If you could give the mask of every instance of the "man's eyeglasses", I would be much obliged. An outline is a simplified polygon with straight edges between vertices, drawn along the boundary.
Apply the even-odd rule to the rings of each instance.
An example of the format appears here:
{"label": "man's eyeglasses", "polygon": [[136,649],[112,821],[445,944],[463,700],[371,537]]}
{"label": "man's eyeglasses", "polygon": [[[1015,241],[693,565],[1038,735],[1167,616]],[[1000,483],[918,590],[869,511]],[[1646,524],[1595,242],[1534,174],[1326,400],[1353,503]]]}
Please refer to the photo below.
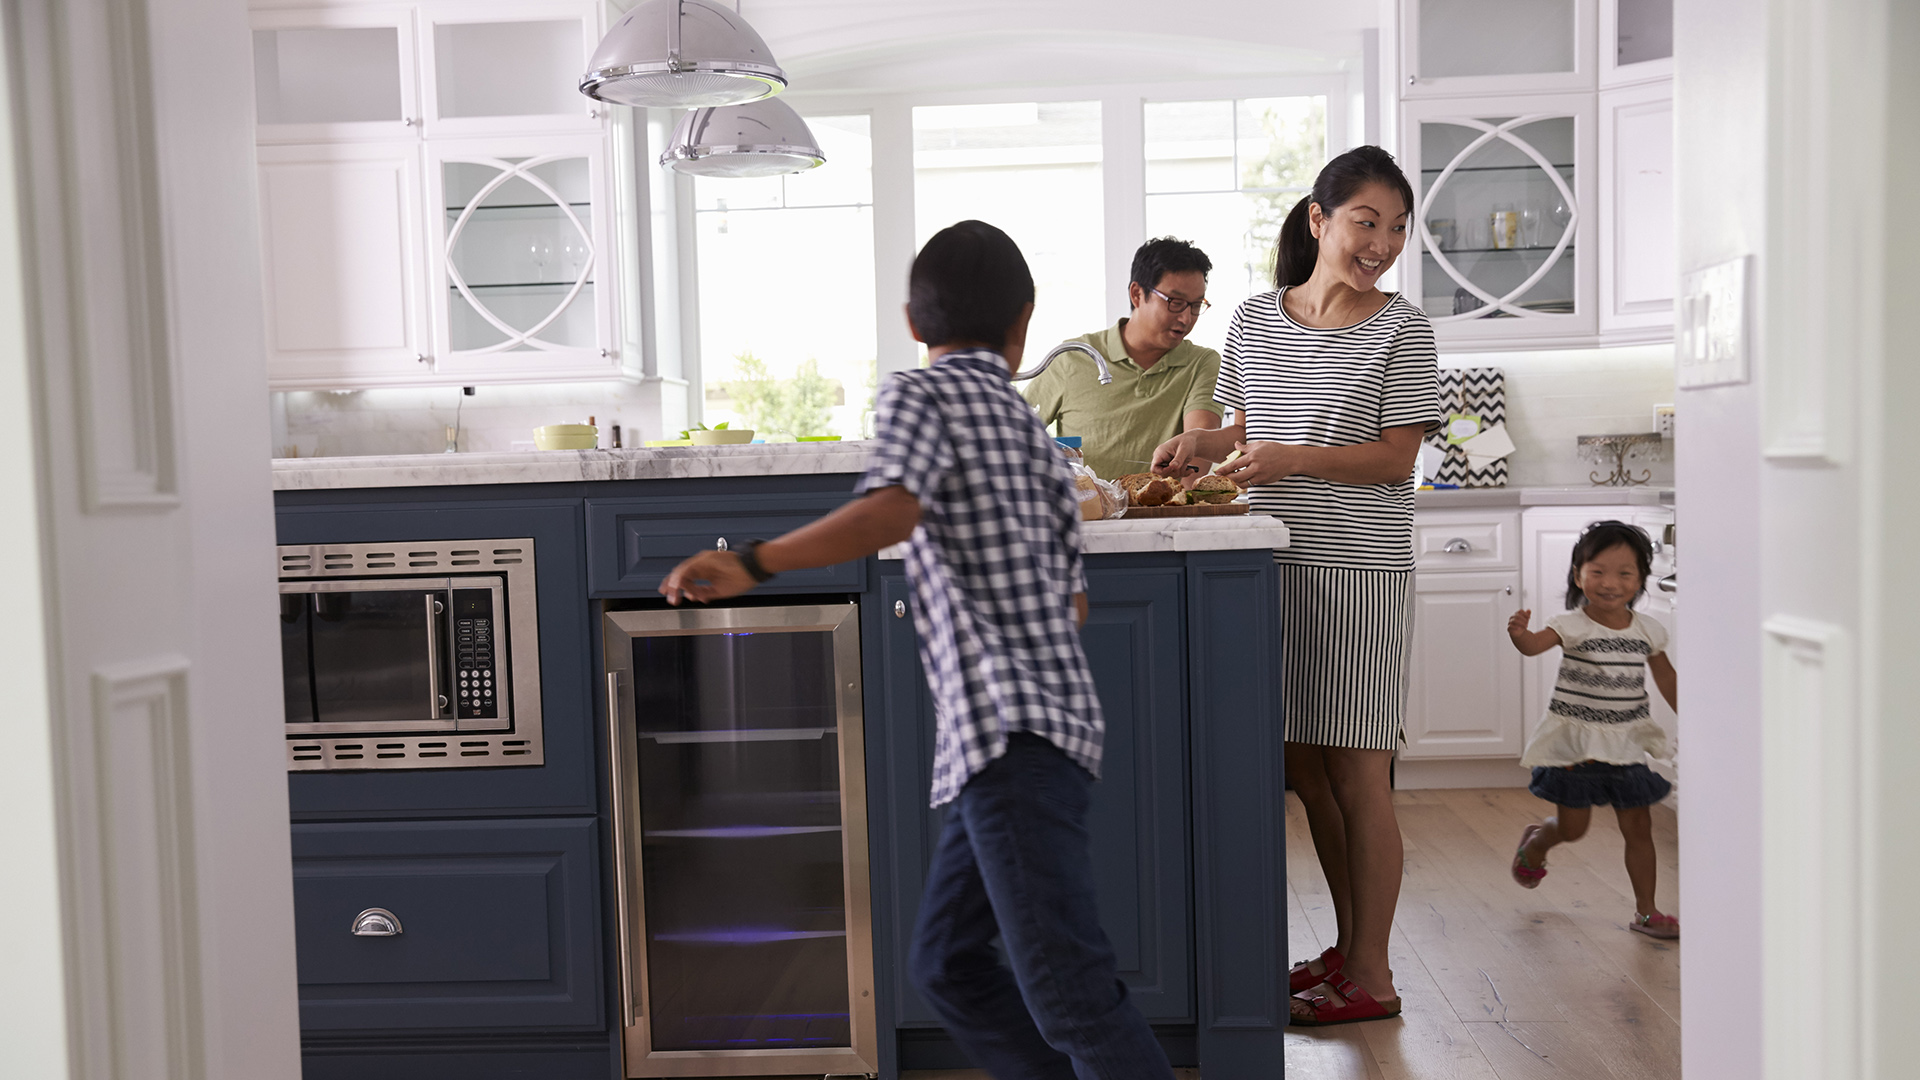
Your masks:
{"label": "man's eyeglasses", "polygon": [[1196,317],[1212,306],[1210,302],[1203,298],[1198,300],[1190,301],[1173,298],[1155,288],[1148,288],[1149,292],[1163,300],[1169,312],[1176,315],[1182,314],[1190,308],[1194,309]]}

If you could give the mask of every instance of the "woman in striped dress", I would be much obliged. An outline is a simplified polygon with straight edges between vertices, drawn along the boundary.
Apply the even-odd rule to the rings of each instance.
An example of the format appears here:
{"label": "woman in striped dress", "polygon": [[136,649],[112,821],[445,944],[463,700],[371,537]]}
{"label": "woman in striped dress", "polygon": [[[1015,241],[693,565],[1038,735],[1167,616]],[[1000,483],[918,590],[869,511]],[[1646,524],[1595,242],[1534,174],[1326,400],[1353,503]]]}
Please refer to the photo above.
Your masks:
{"label": "woman in striped dress", "polygon": [[1412,189],[1388,152],[1368,145],[1341,155],[1328,164],[1282,227],[1276,261],[1276,290],[1247,299],[1232,316],[1216,398],[1236,411],[1234,426],[1179,435],[1156,450],[1156,472],[1185,476],[1188,463],[1218,463],[1238,449],[1242,455],[1217,471],[1250,489],[1253,508],[1280,517],[1291,530],[1291,546],[1274,552],[1281,578],[1287,776],[1305,805],[1317,853],[1336,907],[1338,938],[1333,948],[1293,969],[1293,1024],[1312,1025],[1379,1019],[1399,1014],[1386,950],[1402,873],[1402,846],[1391,800],[1389,767],[1405,710],[1412,580],[1413,469],[1422,437],[1440,422],[1435,337],[1426,316],[1402,295],[1378,291],[1375,283],[1401,253],[1412,217]]}

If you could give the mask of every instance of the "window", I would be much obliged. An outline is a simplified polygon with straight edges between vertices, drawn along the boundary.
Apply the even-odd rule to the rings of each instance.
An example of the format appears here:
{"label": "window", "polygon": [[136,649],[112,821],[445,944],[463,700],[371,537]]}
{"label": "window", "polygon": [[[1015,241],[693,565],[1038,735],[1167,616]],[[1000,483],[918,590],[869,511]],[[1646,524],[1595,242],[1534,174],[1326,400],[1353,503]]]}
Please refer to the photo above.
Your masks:
{"label": "window", "polygon": [[1092,101],[915,107],[913,111],[916,249],[941,229],[963,219],[979,219],[1003,229],[1020,247],[1035,279],[1037,303],[1028,338],[1036,358],[1056,342],[1103,328],[1106,324],[1104,269],[1103,153],[1100,102]]}
{"label": "window", "polygon": [[1234,307],[1247,298],[1272,287],[1273,253],[1281,223],[1298,200],[1306,194],[1327,158],[1327,98],[1319,96],[1149,103],[1145,104],[1144,129],[1147,235],[1172,235],[1195,243],[1214,262],[1207,293],[1215,308],[1197,323],[1190,339],[1211,348],[1221,348]]}
{"label": "window", "polygon": [[860,438],[875,390],[876,365],[872,195],[872,146],[868,116],[806,117],[827,163],[806,173],[757,179],[695,179],[695,200],[701,369],[705,385],[704,422],[754,426],[759,435],[777,438],[835,435]]}

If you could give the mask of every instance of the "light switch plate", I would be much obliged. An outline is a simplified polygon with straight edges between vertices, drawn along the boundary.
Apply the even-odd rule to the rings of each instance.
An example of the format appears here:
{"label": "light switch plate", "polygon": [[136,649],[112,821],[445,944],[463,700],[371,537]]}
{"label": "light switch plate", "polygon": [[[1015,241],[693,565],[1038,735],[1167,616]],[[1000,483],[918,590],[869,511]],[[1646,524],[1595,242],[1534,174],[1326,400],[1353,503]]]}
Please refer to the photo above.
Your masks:
{"label": "light switch plate", "polygon": [[1682,389],[1745,383],[1750,380],[1749,339],[1747,300],[1750,257],[1744,256],[1688,273],[1683,277],[1679,309],[1680,322],[1676,352],[1676,385]]}

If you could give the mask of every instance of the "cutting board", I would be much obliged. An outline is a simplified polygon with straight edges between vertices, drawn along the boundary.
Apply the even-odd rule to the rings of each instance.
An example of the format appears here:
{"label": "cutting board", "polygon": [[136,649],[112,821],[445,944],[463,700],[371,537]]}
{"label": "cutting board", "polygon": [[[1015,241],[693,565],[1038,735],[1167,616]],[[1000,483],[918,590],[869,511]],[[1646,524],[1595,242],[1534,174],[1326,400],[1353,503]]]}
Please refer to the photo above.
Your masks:
{"label": "cutting board", "polygon": [[1243,515],[1249,512],[1249,503],[1226,503],[1222,504],[1201,504],[1185,506],[1158,506],[1150,507],[1132,506],[1128,507],[1123,519],[1166,517],[1190,517]]}

